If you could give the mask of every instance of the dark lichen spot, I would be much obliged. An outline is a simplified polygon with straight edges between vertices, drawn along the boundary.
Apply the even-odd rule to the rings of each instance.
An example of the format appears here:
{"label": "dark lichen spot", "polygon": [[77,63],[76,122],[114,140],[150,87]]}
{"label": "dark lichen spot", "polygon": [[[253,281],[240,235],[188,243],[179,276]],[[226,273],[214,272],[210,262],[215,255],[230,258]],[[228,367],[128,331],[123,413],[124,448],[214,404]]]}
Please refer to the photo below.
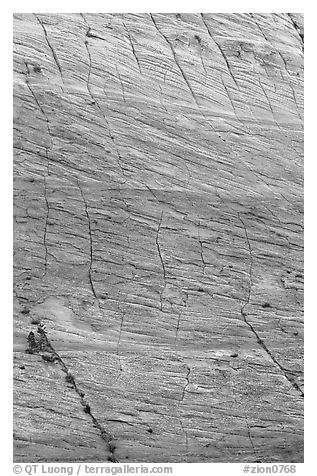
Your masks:
{"label": "dark lichen spot", "polygon": [[262,308],[271,308],[271,305],[267,302],[266,302],[262,304]]}
{"label": "dark lichen spot", "polygon": [[148,428],[147,431],[149,433],[153,433],[153,430],[150,428]]}
{"label": "dark lichen spot", "polygon": [[195,34],[197,35],[194,35],[194,37],[200,45],[201,41],[201,39],[199,35]]}
{"label": "dark lichen spot", "polygon": [[25,367],[24,365],[20,365],[19,367],[22,371],[23,369],[24,371]]}
{"label": "dark lichen spot", "polygon": [[29,314],[30,313],[30,309],[26,308],[25,308],[21,310],[21,313],[24,314]]}
{"label": "dark lichen spot", "polygon": [[36,73],[41,73],[41,71],[42,71],[40,66],[39,65],[36,65],[33,67],[33,71]]}
{"label": "dark lichen spot", "polygon": [[108,443],[108,445],[110,452],[114,453],[113,452],[115,451],[116,447],[115,443],[111,441]]}
{"label": "dark lichen spot", "polygon": [[198,292],[204,292],[204,289],[202,288],[198,288]]}
{"label": "dark lichen spot", "polygon": [[75,383],[73,375],[69,372],[68,372],[65,378],[67,380],[65,381],[74,385]]}
{"label": "dark lichen spot", "polygon": [[180,13],[176,13],[176,17],[178,20],[181,19],[181,14]]}
{"label": "dark lichen spot", "polygon": [[37,325],[40,324],[41,321],[40,318],[36,317],[33,317],[31,320],[31,324]]}
{"label": "dark lichen spot", "polygon": [[229,356],[233,358],[234,358],[238,357],[238,353],[233,353]]}
{"label": "dark lichen spot", "polygon": [[29,347],[26,351],[27,353],[32,354],[39,352],[40,348],[40,347],[35,338],[33,331],[31,331],[28,336],[27,338]]}
{"label": "dark lichen spot", "polygon": [[91,412],[90,405],[88,404],[87,403],[84,407],[84,412],[88,414],[92,413]]}
{"label": "dark lichen spot", "polygon": [[54,354],[50,353],[45,353],[43,354],[42,355],[42,359],[45,361],[50,362],[54,362],[58,359],[57,358]]}
{"label": "dark lichen spot", "polygon": [[115,462],[113,463],[117,462],[114,456],[110,455],[112,456],[110,456],[106,459],[111,462]]}

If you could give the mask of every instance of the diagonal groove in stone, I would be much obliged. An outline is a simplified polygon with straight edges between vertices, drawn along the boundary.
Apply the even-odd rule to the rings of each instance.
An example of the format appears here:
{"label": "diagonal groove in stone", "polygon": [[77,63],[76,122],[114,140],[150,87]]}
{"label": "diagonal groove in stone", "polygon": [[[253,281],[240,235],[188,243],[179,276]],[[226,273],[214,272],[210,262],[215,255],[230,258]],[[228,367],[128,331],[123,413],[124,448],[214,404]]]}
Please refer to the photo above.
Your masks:
{"label": "diagonal groove in stone", "polygon": [[56,65],[61,77],[63,85],[64,83],[63,72],[56,53],[49,39],[48,35],[44,22],[39,18],[37,14],[34,14],[38,22],[41,26],[43,30],[47,44],[48,45],[51,52]]}
{"label": "diagonal groove in stone", "polygon": [[248,326],[256,338],[257,342],[262,348],[270,358],[273,362],[280,370],[284,376],[300,396],[304,398],[304,393],[294,379],[284,367],[279,363],[265,343],[260,337],[258,333],[254,327],[248,319],[248,315],[245,309],[248,304],[250,304],[253,282],[253,257],[252,250],[246,226],[242,219],[240,214],[238,214],[238,218],[242,224],[244,230],[249,252],[250,265],[249,270],[249,281],[248,294],[247,298],[242,307],[240,312],[244,321]]}
{"label": "diagonal groove in stone", "polygon": [[155,27],[158,32],[164,39],[169,46],[173,55],[174,60],[180,72],[183,79],[186,84],[189,91],[197,107],[199,107],[197,99],[195,94],[185,73],[183,69],[180,64],[174,48],[172,43],[164,34],[158,27],[156,22],[153,16],[154,15],[150,13],[150,17]]}
{"label": "diagonal groove in stone", "polygon": [[218,42],[217,42],[212,34],[210,29],[206,21],[203,13],[200,14],[200,15],[208,33],[208,34],[213,41],[216,45],[223,58],[225,63],[227,67],[228,72],[230,75],[237,88],[239,89],[239,87],[236,79],[232,71],[227,58],[222,48]]}
{"label": "diagonal groove in stone", "polygon": [[131,36],[131,34],[126,25],[123,19],[124,17],[123,13],[122,15],[122,22],[127,33],[133,56],[135,56],[134,57],[140,73],[142,76],[142,72],[140,62],[135,50],[135,49]]}
{"label": "diagonal groove in stone", "polygon": [[106,431],[98,419],[92,412],[90,404],[87,401],[84,394],[78,386],[76,380],[63,359],[53,346],[46,333],[39,325],[37,332],[40,334],[40,342],[39,344],[35,341],[33,331],[29,335],[29,349],[30,353],[41,353],[42,349],[51,353],[59,364],[66,375],[66,382],[71,385],[80,399],[81,406],[86,414],[89,415],[95,428],[100,432],[100,436],[106,444],[106,448],[111,455],[110,457],[112,462],[118,462],[114,455],[114,451],[115,449],[112,443],[113,437],[110,433]]}

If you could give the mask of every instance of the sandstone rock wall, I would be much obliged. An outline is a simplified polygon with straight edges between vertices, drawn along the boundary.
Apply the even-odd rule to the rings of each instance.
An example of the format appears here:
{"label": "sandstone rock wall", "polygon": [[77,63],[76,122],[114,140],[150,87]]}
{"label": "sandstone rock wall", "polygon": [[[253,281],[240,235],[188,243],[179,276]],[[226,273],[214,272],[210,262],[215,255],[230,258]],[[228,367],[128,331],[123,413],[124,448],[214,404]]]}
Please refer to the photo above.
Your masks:
{"label": "sandstone rock wall", "polygon": [[[14,183],[15,189],[14,366],[15,414],[14,452],[16,461],[246,462],[303,461],[303,361],[303,221],[303,19],[301,14],[14,14]],[[46,324],[46,333],[36,331],[39,322]],[[27,336],[33,330],[35,343]]]}

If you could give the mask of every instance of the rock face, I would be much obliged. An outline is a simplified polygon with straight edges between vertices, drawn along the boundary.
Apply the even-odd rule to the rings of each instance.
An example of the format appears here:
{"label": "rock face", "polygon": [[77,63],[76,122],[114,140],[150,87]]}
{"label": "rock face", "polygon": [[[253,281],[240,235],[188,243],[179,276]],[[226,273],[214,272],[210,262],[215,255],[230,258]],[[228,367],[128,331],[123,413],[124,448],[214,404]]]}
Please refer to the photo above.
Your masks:
{"label": "rock face", "polygon": [[222,462],[303,462],[303,341],[303,176],[303,19],[301,14],[14,14],[14,181],[15,185],[14,372],[14,455],[15,461]]}

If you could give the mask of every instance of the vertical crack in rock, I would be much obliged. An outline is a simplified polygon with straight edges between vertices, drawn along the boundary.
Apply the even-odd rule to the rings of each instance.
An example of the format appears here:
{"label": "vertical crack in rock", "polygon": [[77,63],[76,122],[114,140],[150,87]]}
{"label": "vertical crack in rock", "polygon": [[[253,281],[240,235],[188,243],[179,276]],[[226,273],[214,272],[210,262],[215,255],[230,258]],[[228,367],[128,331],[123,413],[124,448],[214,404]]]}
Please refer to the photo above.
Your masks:
{"label": "vertical crack in rock", "polygon": [[[174,344],[175,348],[177,345],[178,335],[180,328],[183,312],[181,311],[179,311],[177,320],[175,333]],[[183,309],[187,309],[188,295],[182,288],[181,291],[184,295],[185,293],[185,299],[183,299],[183,306],[182,304]]]}
{"label": "vertical crack in rock", "polygon": [[28,341],[29,347],[27,352],[33,354],[42,352],[42,356],[43,360],[53,361],[57,361],[66,375],[66,381],[75,391],[79,397],[84,412],[89,415],[95,428],[100,432],[100,436],[106,444],[107,449],[111,455],[108,460],[112,462],[118,462],[114,455],[115,448],[112,442],[113,436],[108,432],[104,428],[95,415],[92,413],[90,405],[85,398],[85,394],[80,390],[73,375],[62,358],[52,345],[46,333],[43,328],[39,326],[37,331],[40,336],[39,342],[36,341],[33,331],[29,332]]}
{"label": "vertical crack in rock", "polygon": [[202,49],[200,45],[200,55],[201,61],[204,71],[206,77],[208,77],[208,75],[205,64],[203,57]]}
{"label": "vertical crack in rock", "polygon": [[289,81],[290,88],[291,87],[293,99],[297,110],[298,115],[303,125],[304,120],[302,114],[301,114],[299,106],[296,98],[295,91],[293,87]]}
{"label": "vertical crack in rock", "polygon": [[238,212],[238,216],[244,230],[247,243],[249,252],[249,258],[250,262],[249,269],[249,279],[248,294],[247,299],[244,304],[241,310],[242,315],[244,316],[245,312],[244,311],[245,307],[250,303],[252,289],[253,283],[253,257],[252,250],[249,238],[245,224],[241,217],[239,213]]}
{"label": "vertical crack in rock", "polygon": [[179,312],[178,317],[176,328],[175,339],[174,344],[176,347],[178,337],[178,333],[179,331],[180,325],[182,314],[183,313]]}
{"label": "vertical crack in rock", "polygon": [[26,74],[24,73],[26,76],[26,84],[37,105],[39,109],[44,117],[45,121],[46,122],[49,135],[50,135],[49,122],[49,120],[43,108],[39,102],[36,95],[35,94],[29,83],[29,78],[30,72],[29,68],[28,63],[24,60],[27,72]]}
{"label": "vertical crack in rock", "polygon": [[209,76],[208,75],[205,65],[202,53],[202,51],[200,48],[200,56],[202,65],[204,70],[205,76]]}
{"label": "vertical crack in rock", "polygon": [[204,17],[204,15],[202,12],[200,15],[208,33],[208,34],[218,48],[226,64],[227,68],[228,71],[237,88],[239,89],[238,83],[237,82],[233,74],[230,66],[226,56],[222,48],[218,42],[217,42],[212,34],[208,25]]}
{"label": "vertical crack in rock", "polygon": [[25,65],[26,67],[26,71],[27,71],[25,75],[26,77],[26,84],[35,102],[44,118],[46,125],[48,134],[50,141],[50,147],[45,147],[47,162],[48,160],[48,176],[49,174],[49,162],[48,149],[52,150],[53,146],[52,132],[51,131],[50,126],[50,122],[46,113],[44,109],[41,105],[33,89],[30,84],[29,77],[30,79],[30,72],[28,64],[26,60],[24,60]]}
{"label": "vertical crack in rock", "polygon": [[242,307],[240,312],[244,321],[248,326],[256,338],[257,342],[267,354],[273,362],[280,370],[288,381],[297,392],[302,396],[303,398],[304,394],[302,390],[287,370],[280,364],[266,345],[260,337],[258,333],[255,329],[251,322],[247,319],[248,315],[245,310],[246,306],[250,303],[251,296],[253,283],[253,257],[252,250],[247,230],[244,222],[242,219],[240,214],[238,212],[238,217],[242,225],[244,230],[249,252],[250,265],[249,270],[249,285],[247,298]]}
{"label": "vertical crack in rock", "polygon": [[156,236],[156,244],[161,264],[162,268],[164,286],[160,294],[160,298],[161,312],[163,309],[163,295],[166,288],[166,271],[164,261],[161,252],[161,250],[159,242],[159,235],[163,217],[163,212],[162,210],[161,214],[157,229]]}
{"label": "vertical crack in rock", "polygon": [[187,372],[187,373],[185,377],[186,381],[186,382],[183,388],[181,397],[179,401],[179,404],[183,402],[186,392],[187,388],[190,383],[189,378],[191,371],[190,367],[187,365],[186,364]]}
{"label": "vertical crack in rock", "polygon": [[133,42],[132,41],[131,34],[126,25],[123,19],[124,17],[123,13],[122,15],[122,24],[123,24],[126,31],[128,35],[129,42],[131,47],[132,53],[136,61],[140,73],[142,76],[142,72],[140,62],[136,54],[136,53]]}
{"label": "vertical crack in rock", "polygon": [[256,459],[256,462],[261,463],[261,460],[258,459],[257,453],[254,446],[253,442],[249,425],[248,421],[246,418],[247,430],[248,434],[248,438],[250,442],[250,444],[252,448],[254,455]]}
{"label": "vertical crack in rock", "polygon": [[[92,65],[92,60],[88,40],[85,40],[85,45],[89,61],[88,66],[88,71],[86,85],[88,93],[91,99],[92,103],[96,105],[98,109],[100,114],[106,125],[108,132],[110,138],[115,148],[117,156],[117,162],[121,172],[122,176],[125,176],[125,170],[122,165],[122,158],[118,148],[114,134],[109,122],[106,117],[96,97],[93,93],[90,84]],[[89,33],[91,29],[84,15],[85,14],[80,13],[80,14],[84,21],[87,27],[86,34],[89,38]],[[120,82],[120,78],[119,79]]]}
{"label": "vertical crack in rock", "polygon": [[35,17],[41,26],[44,32],[45,37],[47,44],[48,45],[50,49],[54,60],[61,77],[63,85],[64,83],[63,72],[56,53],[48,37],[48,34],[43,21],[35,14],[34,15]]}
{"label": "vertical crack in rock", "polygon": [[[199,35],[194,35],[194,39],[198,42],[197,43],[199,50],[200,57],[202,66],[204,70],[205,75],[206,77],[208,76],[204,61],[202,52],[203,50],[201,42],[201,37],[200,39]],[[190,44],[189,42],[189,44],[188,47]]]}
{"label": "vertical crack in rock", "polygon": [[205,269],[207,265],[204,258],[203,247],[203,241],[201,240],[200,233],[200,227],[201,225],[199,220],[198,229],[198,238],[200,246],[200,254],[203,267],[203,269],[202,273],[205,274]]}
{"label": "vertical crack in rock", "polygon": [[183,79],[187,86],[191,94],[197,107],[199,107],[196,96],[191,86],[187,77],[180,64],[174,48],[172,43],[164,34],[158,27],[156,22],[152,14],[150,12],[150,16],[153,23],[155,27],[158,32],[164,39],[169,46],[173,55],[175,63],[177,66],[183,78]]}
{"label": "vertical crack in rock", "polygon": [[186,452],[188,455],[188,434],[184,427],[181,419],[180,418],[179,422],[182,430],[185,436],[185,440]]}
{"label": "vertical crack in rock", "polygon": [[[44,256],[44,270],[42,278],[46,275],[47,271],[47,259],[48,255],[47,240],[48,221],[49,213],[49,205],[47,193],[47,178],[50,175],[50,169],[49,148],[45,146],[45,155],[47,163],[47,177],[43,176],[44,192],[44,198],[47,210],[46,213],[44,227],[43,242],[45,251]],[[34,100],[44,119],[46,126],[50,143],[50,150],[52,150],[53,144],[52,136],[50,128],[50,123],[48,117],[43,108],[39,102],[35,93],[33,89],[30,84],[29,80],[30,72],[28,64],[25,59],[24,62],[26,69],[26,84]]]}
{"label": "vertical crack in rock", "polygon": [[160,97],[160,103],[162,108],[162,110],[163,108],[168,115],[168,111],[166,107],[163,103],[162,99],[163,93],[162,88],[160,84],[158,84],[160,90],[160,94],[159,99]]}
{"label": "vertical crack in rock", "polygon": [[[175,336],[174,345],[176,346],[177,344],[178,334],[180,327],[182,317],[183,313],[180,311],[178,314],[178,318],[176,326]],[[183,302],[183,308],[187,310],[188,296],[187,292],[183,290],[182,291],[185,295],[185,299]]]}
{"label": "vertical crack in rock", "polygon": [[180,399],[179,399],[177,408],[178,410],[178,416],[180,425],[185,437],[186,452],[188,453],[188,434],[183,425],[182,419],[179,411],[179,407],[183,401],[184,400],[187,388],[190,383],[189,380],[189,378],[191,371],[190,367],[186,364],[187,373],[185,377],[186,381],[184,386],[182,390],[182,394]]}
{"label": "vertical crack in rock", "polygon": [[121,340],[122,330],[124,323],[125,312],[121,311],[119,304],[118,306],[119,310],[121,313],[121,318],[119,331],[116,349],[116,353],[118,357],[119,360],[120,372],[115,382],[117,382],[117,381],[120,376],[123,369],[122,368],[120,352],[120,348],[119,350]]}
{"label": "vertical crack in rock", "polygon": [[[92,63],[90,51],[88,45],[88,40],[85,40],[85,46],[87,53],[89,61],[88,66],[87,80],[86,83],[87,90],[90,96],[93,103],[97,105],[98,109],[101,111],[99,104],[96,100],[91,90],[90,85],[90,79],[91,75]],[[90,27],[87,22],[86,19],[82,13],[81,15],[87,27],[86,34],[86,36],[88,36],[91,28]]]}
{"label": "vertical crack in rock", "polygon": [[47,235],[48,221],[50,208],[49,210],[49,204],[47,196],[47,184],[45,175],[43,176],[44,188],[44,197],[46,205],[47,210],[46,213],[43,239],[45,251],[44,262],[44,272],[43,277],[46,275],[47,271],[47,260],[48,254],[47,239]]}
{"label": "vertical crack in rock", "polygon": [[85,209],[85,213],[87,218],[88,226],[89,239],[90,247],[90,251],[89,272],[89,279],[92,292],[95,298],[98,299],[94,286],[92,276],[93,255],[93,242],[92,237],[91,222],[87,204],[83,191],[80,185],[79,179],[77,177],[77,183],[81,194]]}

